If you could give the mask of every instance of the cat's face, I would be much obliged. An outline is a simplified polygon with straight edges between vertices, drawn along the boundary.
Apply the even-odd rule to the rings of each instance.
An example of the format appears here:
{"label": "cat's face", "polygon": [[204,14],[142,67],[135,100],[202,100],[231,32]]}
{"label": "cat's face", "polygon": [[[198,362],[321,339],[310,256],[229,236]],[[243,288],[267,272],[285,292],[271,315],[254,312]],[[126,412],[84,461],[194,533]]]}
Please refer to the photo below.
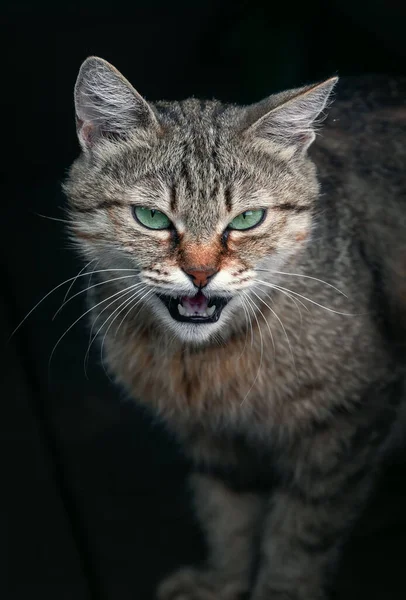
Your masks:
{"label": "cat's face", "polygon": [[[127,107],[134,100],[133,112],[126,117],[136,119],[125,133],[117,125],[118,115],[113,125],[105,120],[112,112],[113,98],[105,98],[109,108],[101,115],[103,80],[94,87],[95,73],[102,77],[121,77],[110,67],[98,62],[91,70],[94,100],[86,87],[86,107],[80,106],[80,86],[90,85],[82,71],[77,88],[77,109],[79,120],[79,136],[85,152],[72,169],[65,189],[71,201],[72,229],[86,256],[99,261],[98,268],[135,269],[134,279],[129,277],[126,285],[138,285],[137,301],[142,303],[158,326],[166,328],[181,340],[197,343],[216,337],[227,337],[227,332],[246,326],[247,320],[260,309],[269,290],[263,282],[275,281],[276,273],[292,255],[301,251],[310,233],[312,205],[318,190],[314,169],[304,151],[314,137],[308,124],[297,131],[292,128],[282,135],[280,121],[289,118],[272,109],[279,114],[268,122],[262,122],[270,110],[226,107],[218,103],[189,100],[182,103],[159,103],[151,108],[131,89],[132,96],[128,96],[128,84],[120,78],[117,82],[126,87],[121,97],[122,106]],[[312,110],[313,117],[323,108],[327,95],[325,91],[322,106]],[[115,90],[114,101],[120,110],[120,97]]]}

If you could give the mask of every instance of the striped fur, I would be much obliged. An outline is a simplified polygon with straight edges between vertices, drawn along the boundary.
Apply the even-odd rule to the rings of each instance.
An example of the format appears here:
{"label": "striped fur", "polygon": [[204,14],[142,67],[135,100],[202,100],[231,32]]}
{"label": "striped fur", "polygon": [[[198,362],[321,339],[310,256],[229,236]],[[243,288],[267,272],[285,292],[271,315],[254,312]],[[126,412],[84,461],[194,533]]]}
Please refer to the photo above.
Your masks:
{"label": "striped fur", "polygon": [[[89,297],[93,330],[102,339],[110,371],[137,401],[149,405],[177,436],[196,466],[192,479],[197,511],[208,539],[209,552],[207,569],[185,568],[162,583],[157,592],[160,600],[235,600],[246,591],[253,600],[325,600],[340,550],[375,481],[405,396],[406,284],[406,186],[405,182],[406,138],[405,81],[357,81],[355,86],[339,83],[336,100],[315,144],[315,124],[326,105],[334,80],[274,96],[250,108],[192,99],[181,102],[147,104],[111,66],[93,57],[82,68],[76,88],[78,134],[84,152],[72,167],[66,184],[72,235],[85,259],[98,259],[99,268],[134,271],[95,274]],[[209,265],[218,271],[207,287],[208,295],[233,295],[216,324],[197,326],[175,322],[156,294],[194,295],[193,285],[183,272],[192,265]],[[131,209],[134,204],[165,212],[175,225],[174,231],[150,231],[135,222]],[[247,232],[227,231],[226,226],[236,215],[251,208],[266,208],[265,222]]]}

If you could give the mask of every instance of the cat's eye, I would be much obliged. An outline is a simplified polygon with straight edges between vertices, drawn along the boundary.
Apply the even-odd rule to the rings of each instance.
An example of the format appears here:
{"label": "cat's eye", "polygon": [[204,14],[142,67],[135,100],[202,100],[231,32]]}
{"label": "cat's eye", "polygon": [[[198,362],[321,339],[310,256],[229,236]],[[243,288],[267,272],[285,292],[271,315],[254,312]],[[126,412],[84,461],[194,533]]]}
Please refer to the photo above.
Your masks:
{"label": "cat's eye", "polygon": [[147,228],[157,230],[163,230],[168,229],[172,227],[172,223],[168,217],[163,213],[157,210],[144,207],[135,206],[133,209],[133,214],[136,220],[142,225]]}
{"label": "cat's eye", "polygon": [[247,230],[252,228],[260,224],[263,220],[265,216],[265,210],[260,209],[258,210],[249,210],[242,213],[233,219],[228,225],[228,229],[235,230]]}

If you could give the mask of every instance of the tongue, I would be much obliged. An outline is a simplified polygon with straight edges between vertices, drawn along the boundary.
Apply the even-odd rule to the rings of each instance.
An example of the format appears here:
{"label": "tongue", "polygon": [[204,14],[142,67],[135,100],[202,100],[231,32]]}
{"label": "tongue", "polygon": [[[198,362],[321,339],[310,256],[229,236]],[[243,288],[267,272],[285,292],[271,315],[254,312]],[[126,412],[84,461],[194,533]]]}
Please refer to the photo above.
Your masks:
{"label": "tongue", "polygon": [[208,306],[208,300],[200,290],[196,295],[192,297],[186,296],[181,296],[181,303],[184,308],[189,312],[200,313],[205,313]]}

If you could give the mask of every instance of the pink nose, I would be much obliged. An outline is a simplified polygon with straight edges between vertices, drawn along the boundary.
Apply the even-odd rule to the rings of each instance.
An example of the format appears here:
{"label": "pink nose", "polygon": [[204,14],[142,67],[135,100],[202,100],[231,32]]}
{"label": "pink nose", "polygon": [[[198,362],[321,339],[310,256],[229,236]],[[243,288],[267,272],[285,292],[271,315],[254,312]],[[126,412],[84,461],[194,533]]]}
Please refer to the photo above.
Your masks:
{"label": "pink nose", "polygon": [[188,268],[184,269],[185,273],[191,278],[195,286],[202,288],[206,286],[210,277],[217,273],[218,270],[213,268],[207,267],[201,267],[196,268],[192,267],[193,268]]}

